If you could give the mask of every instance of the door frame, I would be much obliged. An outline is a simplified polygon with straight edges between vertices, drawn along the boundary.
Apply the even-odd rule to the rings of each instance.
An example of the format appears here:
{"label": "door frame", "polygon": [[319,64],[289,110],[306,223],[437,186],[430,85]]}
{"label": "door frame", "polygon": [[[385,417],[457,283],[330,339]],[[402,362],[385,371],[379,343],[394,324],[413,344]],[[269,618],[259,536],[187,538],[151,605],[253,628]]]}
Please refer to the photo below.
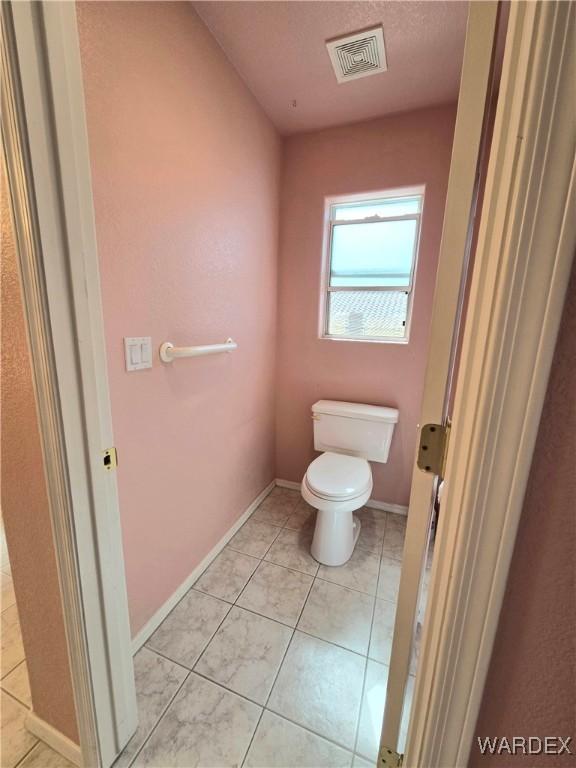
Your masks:
{"label": "door frame", "polygon": [[52,525],[83,765],[109,767],[137,728],[137,710],[115,470],[104,466],[104,450],[114,447],[106,365],[106,356],[82,81],[74,2],[2,2],[2,142],[12,209]]}
{"label": "door frame", "polygon": [[573,88],[575,4],[560,2],[511,3],[506,47],[455,397],[454,414],[447,455],[441,513],[436,537],[429,596],[404,763],[405,767],[467,766],[472,745],[505,589],[576,244],[576,179]]}
{"label": "door frame", "polygon": [[[563,214],[574,199],[574,169],[566,160],[574,150],[569,108],[570,52],[566,44],[568,17],[575,19],[573,3],[512,3],[502,80],[466,326],[447,463],[447,480],[436,544],[430,594],[404,764],[412,766],[465,766],[470,750],[508,572],[576,239],[575,224]],[[83,754],[86,765],[108,765],[119,742],[115,708],[129,712],[133,700],[122,702],[122,684],[132,675],[130,641],[125,611],[114,636],[115,604],[126,599],[119,520],[93,515],[116,489],[114,472],[102,474],[102,449],[112,445],[104,339],[81,70],[74,5],[66,2],[3,3],[3,14],[13,26],[6,57],[16,87],[11,113],[2,112],[8,124],[8,149],[21,160],[8,166],[13,185],[33,362],[47,463],[47,472]],[[102,567],[119,579],[112,594],[101,588]],[[532,229],[545,198],[546,216],[537,232]],[[50,161],[41,173],[37,162],[40,152]],[[124,737],[136,723],[124,720]],[[542,108],[548,119],[539,121]]]}
{"label": "door frame", "polygon": [[[492,86],[494,53],[497,32],[498,10],[497,0],[469,4],[457,109],[435,287],[422,400],[420,411],[420,424],[443,424],[447,390],[459,326],[463,280],[466,274],[482,158]],[[413,463],[408,513],[385,699],[385,710],[381,738],[383,757],[400,752],[400,739],[419,605],[420,589],[427,556],[433,507],[438,479],[436,474],[421,471]]]}

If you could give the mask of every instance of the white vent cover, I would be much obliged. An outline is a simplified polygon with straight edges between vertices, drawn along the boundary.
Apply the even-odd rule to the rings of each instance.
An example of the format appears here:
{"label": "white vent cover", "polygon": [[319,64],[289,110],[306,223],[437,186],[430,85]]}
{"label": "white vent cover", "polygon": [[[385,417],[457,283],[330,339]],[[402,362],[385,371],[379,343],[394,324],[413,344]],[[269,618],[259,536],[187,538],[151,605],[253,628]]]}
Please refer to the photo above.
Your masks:
{"label": "white vent cover", "polygon": [[350,35],[344,36],[327,41],[326,45],[338,82],[342,83],[370,75],[379,73],[387,70],[383,31],[381,25]]}

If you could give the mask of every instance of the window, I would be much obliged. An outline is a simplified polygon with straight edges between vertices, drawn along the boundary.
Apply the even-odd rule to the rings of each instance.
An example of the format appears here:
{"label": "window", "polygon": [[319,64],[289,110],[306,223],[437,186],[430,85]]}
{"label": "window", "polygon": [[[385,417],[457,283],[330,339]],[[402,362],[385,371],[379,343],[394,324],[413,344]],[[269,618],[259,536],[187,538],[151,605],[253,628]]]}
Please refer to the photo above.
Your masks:
{"label": "window", "polygon": [[323,337],[372,341],[407,342],[423,200],[423,187],[416,190],[398,190],[368,197],[339,198],[327,201],[328,229],[326,241],[328,245],[328,265],[324,299],[325,303],[322,333]]}

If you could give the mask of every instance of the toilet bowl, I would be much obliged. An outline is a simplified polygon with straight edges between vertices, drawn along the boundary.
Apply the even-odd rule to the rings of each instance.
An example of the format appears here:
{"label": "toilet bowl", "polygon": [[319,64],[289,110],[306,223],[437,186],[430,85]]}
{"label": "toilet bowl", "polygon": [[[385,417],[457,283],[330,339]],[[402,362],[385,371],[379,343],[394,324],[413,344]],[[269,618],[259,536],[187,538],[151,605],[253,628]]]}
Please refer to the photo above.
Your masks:
{"label": "toilet bowl", "polygon": [[359,536],[361,525],[360,520],[351,513],[363,506],[370,497],[373,485],[370,465],[365,459],[336,453],[326,452],[314,460],[309,466],[301,486],[301,494],[308,504],[318,509],[316,523],[311,549],[312,556],[319,562],[325,565],[334,566],[342,565],[350,558]]}
{"label": "toilet bowl", "polygon": [[301,483],[301,493],[305,501],[318,510],[311,550],[312,556],[319,562],[328,566],[338,566],[344,564],[351,556],[360,533],[360,520],[352,514],[367,502],[371,495],[373,485],[370,461],[386,463],[395,426],[398,420],[398,409],[386,407],[338,401],[320,400],[311,407],[314,426],[314,448],[322,454],[311,462]]}

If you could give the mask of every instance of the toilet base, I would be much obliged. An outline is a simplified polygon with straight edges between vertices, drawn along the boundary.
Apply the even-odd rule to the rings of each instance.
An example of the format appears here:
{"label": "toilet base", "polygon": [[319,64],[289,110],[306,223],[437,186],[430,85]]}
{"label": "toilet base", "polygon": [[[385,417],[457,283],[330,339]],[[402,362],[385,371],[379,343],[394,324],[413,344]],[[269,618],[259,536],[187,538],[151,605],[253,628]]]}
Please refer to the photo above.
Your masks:
{"label": "toilet base", "polygon": [[341,566],[349,560],[353,552],[360,533],[361,525],[359,518],[350,511],[344,512],[340,510],[332,511],[318,510],[311,550],[312,556],[323,565],[332,566]]}

